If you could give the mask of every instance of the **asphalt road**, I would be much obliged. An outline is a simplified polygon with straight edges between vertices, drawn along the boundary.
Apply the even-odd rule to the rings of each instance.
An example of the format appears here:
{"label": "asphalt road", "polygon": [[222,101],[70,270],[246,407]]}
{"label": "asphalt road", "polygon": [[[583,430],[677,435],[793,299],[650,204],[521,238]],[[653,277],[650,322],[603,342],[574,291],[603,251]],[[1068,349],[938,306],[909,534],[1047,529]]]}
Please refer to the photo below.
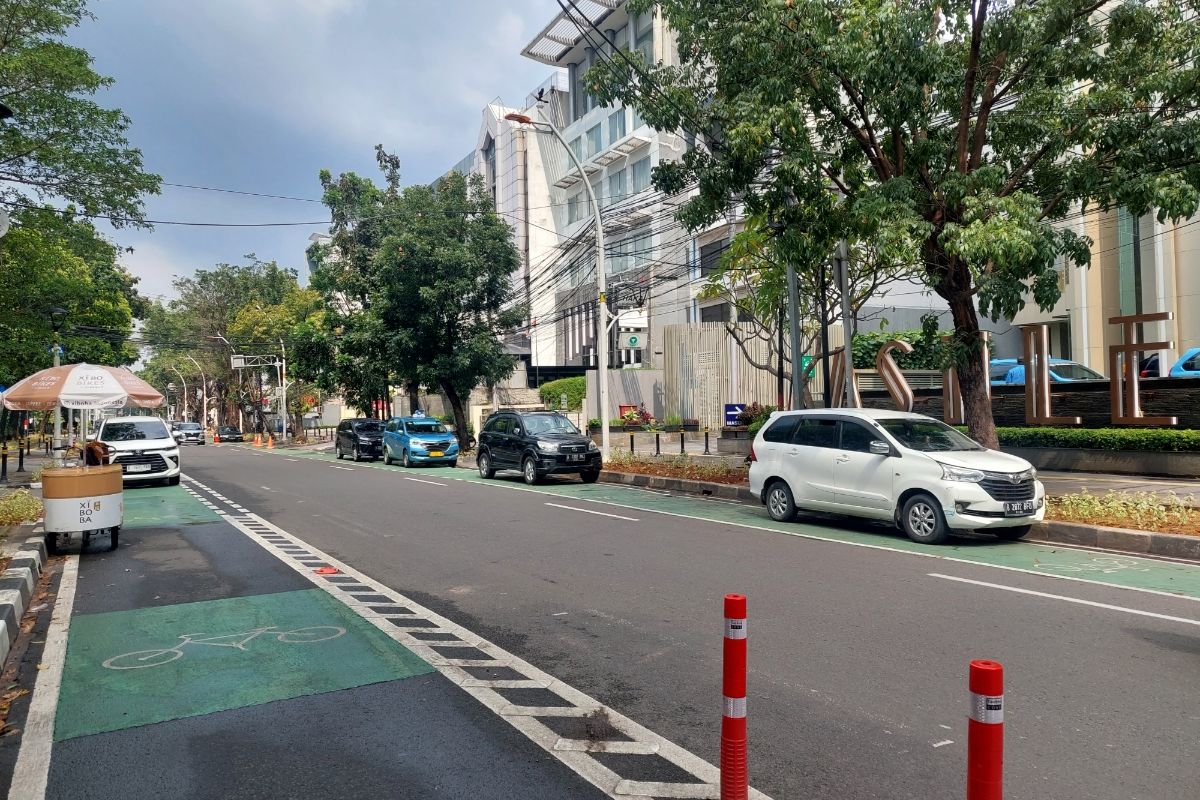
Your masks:
{"label": "asphalt road", "polygon": [[[628,509],[527,490],[515,476],[482,482],[466,471],[392,468],[241,447],[188,448],[184,471],[283,529],[410,596],[714,763],[720,713],[721,596],[740,591],[750,597],[750,751],[752,784],[775,798],[962,798],[964,789],[966,668],[971,658],[999,659],[1006,666],[1006,784],[1011,798],[1118,800],[1194,800],[1200,780],[1200,711],[1194,696],[1200,665],[1200,607],[1195,600],[912,554],[887,533],[870,534],[877,547],[782,535],[763,521],[761,529],[681,516],[689,505],[710,510],[713,501],[660,499],[634,489],[607,489],[630,498]],[[1029,557],[1052,549],[988,542],[977,547]]]}

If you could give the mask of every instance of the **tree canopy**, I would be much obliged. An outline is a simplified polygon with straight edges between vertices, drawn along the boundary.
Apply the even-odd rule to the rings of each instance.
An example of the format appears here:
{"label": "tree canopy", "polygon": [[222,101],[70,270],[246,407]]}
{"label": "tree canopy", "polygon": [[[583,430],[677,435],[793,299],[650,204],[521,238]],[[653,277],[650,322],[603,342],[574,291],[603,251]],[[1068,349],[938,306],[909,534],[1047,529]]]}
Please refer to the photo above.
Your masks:
{"label": "tree canopy", "polygon": [[[826,262],[839,239],[868,240],[885,230],[909,232],[918,241],[922,279],[951,307],[967,420],[974,437],[994,447],[996,440],[982,365],[966,355],[979,348],[979,314],[1010,319],[1030,297],[1042,308],[1052,307],[1060,295],[1054,261],[1087,264],[1090,242],[1075,229],[1083,214],[1123,206],[1138,215],[1155,209],[1160,219],[1189,217],[1200,202],[1199,19],[1190,0],[1105,2],[1101,0],[705,0],[660,0],[656,5],[678,37],[679,65],[646,64],[636,55],[601,62],[588,77],[601,101],[633,104],[656,129],[691,131],[700,142],[678,161],[657,166],[653,182],[667,192],[698,186],[698,194],[681,207],[680,218],[693,229],[714,220],[737,198],[752,215],[770,216],[788,227],[779,239],[785,255],[809,272]],[[649,0],[630,0],[631,9],[648,9]]]}

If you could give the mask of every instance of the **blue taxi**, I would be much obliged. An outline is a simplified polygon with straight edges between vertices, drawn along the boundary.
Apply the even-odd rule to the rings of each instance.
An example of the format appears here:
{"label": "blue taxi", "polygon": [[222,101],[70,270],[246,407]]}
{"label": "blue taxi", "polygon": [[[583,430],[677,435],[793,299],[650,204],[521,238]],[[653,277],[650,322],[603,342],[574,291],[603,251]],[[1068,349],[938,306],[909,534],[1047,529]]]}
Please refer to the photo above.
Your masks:
{"label": "blue taxi", "polygon": [[398,461],[406,467],[429,463],[456,466],[459,453],[459,442],[452,431],[435,418],[421,416],[395,417],[387,422],[383,435],[383,452],[385,465]]}

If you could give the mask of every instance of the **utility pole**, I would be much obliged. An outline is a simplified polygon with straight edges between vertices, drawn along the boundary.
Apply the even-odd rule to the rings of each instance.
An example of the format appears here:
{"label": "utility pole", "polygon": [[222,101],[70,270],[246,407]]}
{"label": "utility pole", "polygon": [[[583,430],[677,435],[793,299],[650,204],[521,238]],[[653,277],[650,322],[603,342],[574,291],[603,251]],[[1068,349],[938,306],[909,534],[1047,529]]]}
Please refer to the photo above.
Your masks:
{"label": "utility pole", "polygon": [[188,395],[188,390],[186,382],[180,370],[176,367],[172,366],[171,368],[180,377],[183,388],[184,407],[182,421],[189,421],[188,419],[190,415],[190,407]]}
{"label": "utility pole", "polygon": [[791,386],[791,409],[799,409],[802,405],[802,382],[796,379],[797,375],[797,365],[800,361],[800,329],[798,283],[794,264],[789,260],[787,267],[787,283],[789,299],[789,310],[790,340],[793,369],[793,378]]}
{"label": "utility pole", "polygon": [[[785,307],[781,305],[778,311],[778,323],[777,338],[778,356],[777,379],[777,399],[778,409],[783,410],[786,403],[784,369],[785,364],[784,353],[784,327]],[[794,386],[797,376],[795,354],[793,354],[793,363],[792,378]]]}
{"label": "utility pole", "polygon": [[199,422],[203,427],[207,427],[207,382],[205,374],[199,363],[190,355],[185,356],[195,365],[200,373],[202,382],[201,389],[201,413]]}
{"label": "utility pole", "polygon": [[279,341],[281,349],[280,380],[281,404],[281,414],[283,418],[283,424],[281,438],[281,442],[287,442],[288,416],[286,370],[286,348],[283,340],[281,337]]}
{"label": "utility pole", "polygon": [[826,264],[820,265],[818,294],[820,303],[820,331],[822,350],[822,383],[823,407],[827,409],[831,407],[831,399],[828,320],[828,310],[829,304],[826,270]]}
{"label": "utility pole", "polygon": [[837,264],[840,286],[845,362],[844,379],[845,407],[855,407],[854,377],[852,341],[853,331],[853,321],[851,317],[851,305],[849,293],[849,259],[848,248],[846,240],[840,240],[835,256]]}
{"label": "utility pole", "polygon": [[[56,368],[61,366],[62,348],[59,341],[59,333],[68,312],[60,307],[55,307],[49,311],[54,337],[54,341],[52,349],[53,355],[53,366]],[[60,404],[56,402],[54,413],[53,440],[53,465],[57,468],[61,468],[63,464],[62,425],[62,409]]]}

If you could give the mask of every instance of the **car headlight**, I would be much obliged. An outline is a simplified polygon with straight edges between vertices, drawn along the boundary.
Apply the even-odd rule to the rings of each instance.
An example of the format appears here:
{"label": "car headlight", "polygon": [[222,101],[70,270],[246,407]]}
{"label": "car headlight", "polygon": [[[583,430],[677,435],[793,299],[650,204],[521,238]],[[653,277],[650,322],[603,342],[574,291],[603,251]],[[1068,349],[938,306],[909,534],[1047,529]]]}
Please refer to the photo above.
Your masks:
{"label": "car headlight", "polygon": [[1028,475],[1029,479],[1036,480],[1037,478],[1037,471],[1035,467],[1031,467],[1029,471],[1028,470]]}
{"label": "car headlight", "polygon": [[539,450],[546,452],[555,453],[559,451],[560,443],[543,440],[537,440],[536,444]]}
{"label": "car headlight", "polygon": [[427,449],[427,444],[422,442],[416,441],[412,441],[410,444],[410,449],[414,451],[423,451]]}
{"label": "car headlight", "polygon": [[599,449],[598,445],[593,441],[589,440],[588,447],[588,451],[598,451]]}
{"label": "car headlight", "polygon": [[977,483],[985,479],[985,474],[980,470],[964,468],[942,464],[943,479],[949,481],[968,482]]}

